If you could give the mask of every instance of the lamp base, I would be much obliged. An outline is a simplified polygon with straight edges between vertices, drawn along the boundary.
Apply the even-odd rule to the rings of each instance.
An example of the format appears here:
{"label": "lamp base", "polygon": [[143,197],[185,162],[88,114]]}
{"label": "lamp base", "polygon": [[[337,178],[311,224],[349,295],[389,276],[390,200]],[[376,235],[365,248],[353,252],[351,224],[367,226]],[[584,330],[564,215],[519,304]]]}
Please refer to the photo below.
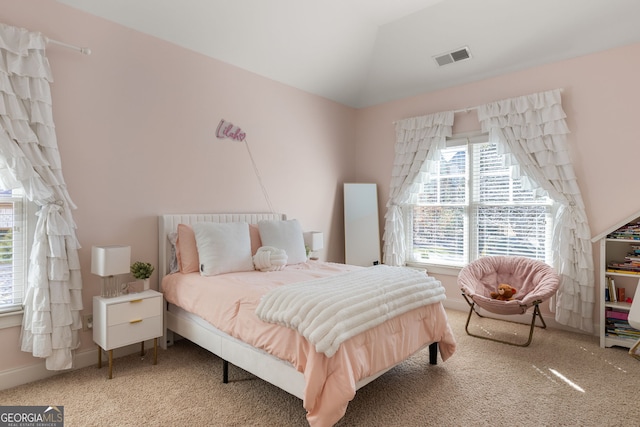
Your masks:
{"label": "lamp base", "polygon": [[101,291],[101,296],[107,298],[115,297],[120,295],[120,290],[116,280],[115,276],[106,276],[108,277],[103,277]]}

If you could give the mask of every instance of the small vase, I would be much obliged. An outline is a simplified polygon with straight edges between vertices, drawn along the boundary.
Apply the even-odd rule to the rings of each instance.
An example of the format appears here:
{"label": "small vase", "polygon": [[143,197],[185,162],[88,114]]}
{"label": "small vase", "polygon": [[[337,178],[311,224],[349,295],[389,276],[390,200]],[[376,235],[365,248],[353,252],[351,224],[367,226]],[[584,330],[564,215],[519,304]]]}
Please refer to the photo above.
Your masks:
{"label": "small vase", "polygon": [[143,279],[143,290],[149,290],[150,288],[150,280],[148,277],[147,279]]}

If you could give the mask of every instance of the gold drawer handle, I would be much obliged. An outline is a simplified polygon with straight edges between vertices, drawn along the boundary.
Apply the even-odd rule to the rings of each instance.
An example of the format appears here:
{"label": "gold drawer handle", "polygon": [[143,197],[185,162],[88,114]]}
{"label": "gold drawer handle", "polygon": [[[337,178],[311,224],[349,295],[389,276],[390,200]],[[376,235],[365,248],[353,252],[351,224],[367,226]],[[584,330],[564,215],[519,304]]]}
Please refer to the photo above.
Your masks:
{"label": "gold drawer handle", "polygon": [[131,320],[130,323],[131,324],[139,323],[143,321],[143,319],[137,319],[135,320]]}
{"label": "gold drawer handle", "polygon": [[131,300],[130,303],[138,303],[143,301],[143,299],[138,299],[134,300]]}

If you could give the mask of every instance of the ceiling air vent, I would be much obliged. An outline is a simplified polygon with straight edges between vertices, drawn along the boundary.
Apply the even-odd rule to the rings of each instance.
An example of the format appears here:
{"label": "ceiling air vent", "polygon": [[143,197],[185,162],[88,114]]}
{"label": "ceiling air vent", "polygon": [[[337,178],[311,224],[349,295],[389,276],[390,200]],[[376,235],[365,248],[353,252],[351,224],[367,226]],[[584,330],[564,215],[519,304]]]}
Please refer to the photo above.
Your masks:
{"label": "ceiling air vent", "polygon": [[437,62],[439,66],[443,66],[449,64],[469,59],[472,58],[468,47],[464,47],[459,49],[440,55],[434,57],[435,61]]}

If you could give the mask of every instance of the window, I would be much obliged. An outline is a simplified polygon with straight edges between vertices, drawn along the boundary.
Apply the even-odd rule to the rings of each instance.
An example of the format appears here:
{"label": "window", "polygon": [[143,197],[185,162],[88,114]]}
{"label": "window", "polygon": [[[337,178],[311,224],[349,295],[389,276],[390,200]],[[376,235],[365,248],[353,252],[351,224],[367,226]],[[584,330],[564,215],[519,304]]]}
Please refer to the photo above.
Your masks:
{"label": "window", "polygon": [[428,182],[423,183],[416,204],[405,207],[407,230],[408,258],[409,262],[425,263],[454,266],[462,266],[482,256],[495,255],[519,255],[550,262],[553,202],[545,195],[541,196],[532,191],[524,189],[520,178],[514,175],[512,168],[504,165],[496,143],[488,142],[487,135],[467,139],[452,139],[441,152],[435,171],[431,173]]}
{"label": "window", "polygon": [[0,191],[0,313],[21,310],[26,286],[26,276],[28,261],[28,242],[26,230],[26,196],[19,190]]}

